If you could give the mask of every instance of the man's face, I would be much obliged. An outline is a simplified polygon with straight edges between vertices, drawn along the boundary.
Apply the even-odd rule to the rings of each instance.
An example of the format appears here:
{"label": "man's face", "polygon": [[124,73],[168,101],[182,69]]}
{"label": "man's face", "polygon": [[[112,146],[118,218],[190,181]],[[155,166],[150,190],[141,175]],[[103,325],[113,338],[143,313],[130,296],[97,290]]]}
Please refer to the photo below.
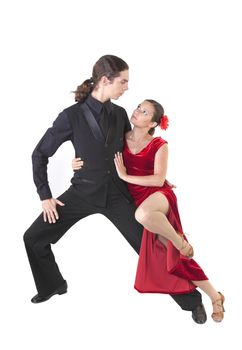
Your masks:
{"label": "man's face", "polygon": [[121,71],[119,77],[114,78],[112,82],[110,82],[109,87],[108,85],[110,96],[110,98],[116,100],[127,90],[128,90],[129,72],[128,70],[123,70],[125,71]]}

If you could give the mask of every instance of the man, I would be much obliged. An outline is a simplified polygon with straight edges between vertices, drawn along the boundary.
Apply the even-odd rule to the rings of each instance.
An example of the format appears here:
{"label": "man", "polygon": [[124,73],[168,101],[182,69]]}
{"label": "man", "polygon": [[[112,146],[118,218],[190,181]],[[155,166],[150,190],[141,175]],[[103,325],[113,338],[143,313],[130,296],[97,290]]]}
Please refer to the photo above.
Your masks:
{"label": "man", "polygon": [[[78,87],[75,95],[77,103],[61,112],[51,127],[47,131],[36,147],[32,155],[34,179],[42,204],[43,212],[25,233],[24,238],[27,253],[38,293],[30,300],[34,303],[44,302],[56,294],[62,294],[67,292],[67,283],[63,278],[56,263],[50,244],[56,243],[72,225],[81,219],[89,215],[99,213],[105,215],[118,229],[135,250],[139,254],[143,228],[135,219],[134,215],[135,209],[132,198],[128,191],[125,183],[118,177],[113,160],[115,153],[122,151],[124,134],[131,129],[126,111],[121,107],[111,103],[111,99],[117,100],[128,88],[129,70],[128,64],[118,57],[111,55],[105,55],[98,60],[93,68],[92,78],[86,80]],[[85,166],[73,175],[71,187],[57,199],[53,198],[48,183],[47,170],[48,158],[53,155],[61,144],[68,140],[72,141],[76,156],[84,160]],[[195,322],[203,324],[206,320],[206,314],[198,291],[189,294],[172,296],[183,309],[192,311],[192,316]]]}

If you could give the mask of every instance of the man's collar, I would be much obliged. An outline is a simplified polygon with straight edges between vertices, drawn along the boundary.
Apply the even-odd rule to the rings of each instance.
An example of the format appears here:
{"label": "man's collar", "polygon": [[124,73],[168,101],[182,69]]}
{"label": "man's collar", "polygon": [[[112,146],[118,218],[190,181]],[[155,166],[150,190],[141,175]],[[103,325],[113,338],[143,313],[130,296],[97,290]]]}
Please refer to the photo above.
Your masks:
{"label": "man's collar", "polygon": [[106,101],[103,103],[96,99],[90,94],[89,94],[85,102],[87,103],[89,107],[90,107],[98,113],[101,113],[102,108],[105,107],[106,111],[107,109],[108,114],[110,113],[112,109],[112,105],[110,100]]}

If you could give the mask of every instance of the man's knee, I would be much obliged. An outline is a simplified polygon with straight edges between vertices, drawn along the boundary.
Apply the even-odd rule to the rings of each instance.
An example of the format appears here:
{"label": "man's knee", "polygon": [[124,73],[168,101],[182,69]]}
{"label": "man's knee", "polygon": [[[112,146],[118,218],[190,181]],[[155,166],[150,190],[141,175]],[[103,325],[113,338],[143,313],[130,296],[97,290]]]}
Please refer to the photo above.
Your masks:
{"label": "man's knee", "polygon": [[23,236],[23,239],[26,246],[30,248],[34,246],[39,239],[37,238],[39,237],[43,236],[43,234],[40,236],[39,233],[42,230],[38,230],[38,228],[33,224],[27,229]]}
{"label": "man's knee", "polygon": [[31,246],[32,236],[32,231],[29,227],[29,229],[27,229],[23,236],[24,244],[29,247]]}
{"label": "man's knee", "polygon": [[26,231],[23,236],[23,239],[26,246],[30,247],[34,245],[38,239],[38,237],[43,237],[43,234],[45,230],[45,226],[43,226],[43,221],[42,216],[39,216],[30,226]]}

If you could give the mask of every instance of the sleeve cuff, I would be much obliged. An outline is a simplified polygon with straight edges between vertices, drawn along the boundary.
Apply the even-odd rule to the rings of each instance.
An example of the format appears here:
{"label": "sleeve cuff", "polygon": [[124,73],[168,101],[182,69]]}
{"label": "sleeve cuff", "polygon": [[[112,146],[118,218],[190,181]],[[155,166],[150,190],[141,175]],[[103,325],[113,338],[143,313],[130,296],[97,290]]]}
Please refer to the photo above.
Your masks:
{"label": "sleeve cuff", "polygon": [[52,198],[52,194],[49,188],[42,188],[41,190],[37,191],[39,195],[40,199],[40,200],[44,200]]}

